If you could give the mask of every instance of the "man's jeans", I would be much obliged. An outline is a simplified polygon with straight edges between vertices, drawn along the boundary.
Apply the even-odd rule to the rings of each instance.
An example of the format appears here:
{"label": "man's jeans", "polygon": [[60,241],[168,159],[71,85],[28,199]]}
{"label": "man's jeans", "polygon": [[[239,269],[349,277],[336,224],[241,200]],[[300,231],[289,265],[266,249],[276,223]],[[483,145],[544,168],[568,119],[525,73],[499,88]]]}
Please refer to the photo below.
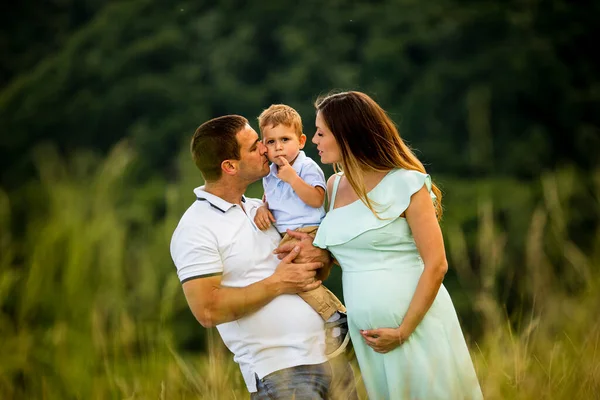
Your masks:
{"label": "man's jeans", "polygon": [[356,400],[357,396],[353,372],[349,364],[343,355],[325,363],[314,365],[303,365],[274,372],[266,376],[262,380],[257,378],[257,386],[258,392],[251,394],[251,400],[262,400],[289,399],[302,400],[325,399],[339,399]]}

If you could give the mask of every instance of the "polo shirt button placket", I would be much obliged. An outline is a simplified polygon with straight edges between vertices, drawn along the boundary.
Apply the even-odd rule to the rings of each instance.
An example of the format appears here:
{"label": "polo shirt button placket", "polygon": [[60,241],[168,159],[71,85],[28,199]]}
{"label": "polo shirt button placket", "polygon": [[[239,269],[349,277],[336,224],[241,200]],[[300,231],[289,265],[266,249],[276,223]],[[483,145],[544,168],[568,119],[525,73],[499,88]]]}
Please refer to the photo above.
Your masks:
{"label": "polo shirt button placket", "polygon": [[[255,224],[252,218],[248,214],[245,209],[245,208],[238,207],[242,213],[243,213],[247,220],[251,225],[252,226],[254,231],[259,231],[258,227]],[[233,205],[236,207],[237,207],[237,205]]]}

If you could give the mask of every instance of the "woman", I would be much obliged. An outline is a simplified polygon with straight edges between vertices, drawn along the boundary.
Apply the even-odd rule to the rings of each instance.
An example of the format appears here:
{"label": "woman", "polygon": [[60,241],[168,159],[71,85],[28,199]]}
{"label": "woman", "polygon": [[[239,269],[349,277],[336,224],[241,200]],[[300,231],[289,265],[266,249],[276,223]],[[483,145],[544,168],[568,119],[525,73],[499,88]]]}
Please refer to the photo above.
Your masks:
{"label": "woman", "polygon": [[442,282],[447,266],[442,235],[438,221],[442,213],[440,191],[431,181],[422,164],[402,140],[394,124],[379,105],[363,92],[346,92],[328,96],[317,101],[316,132],[313,141],[317,146],[322,163],[332,164],[343,172],[333,175],[328,181],[330,208],[318,231],[313,245],[330,250],[343,269],[343,290],[347,308],[350,334],[369,397],[375,399],[480,399],[482,395],[453,304]]}

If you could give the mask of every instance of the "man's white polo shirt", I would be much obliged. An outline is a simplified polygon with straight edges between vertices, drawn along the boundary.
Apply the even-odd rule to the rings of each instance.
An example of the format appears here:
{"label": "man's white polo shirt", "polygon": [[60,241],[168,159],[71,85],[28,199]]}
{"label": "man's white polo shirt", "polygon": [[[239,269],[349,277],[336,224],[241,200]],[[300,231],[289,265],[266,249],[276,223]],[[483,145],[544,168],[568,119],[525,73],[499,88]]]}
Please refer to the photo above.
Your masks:
{"label": "man's white polo shirt", "polygon": [[[197,199],[183,215],[173,235],[171,243],[171,254],[181,282],[193,279],[222,274],[222,285],[230,287],[244,287],[272,275],[280,261],[271,252],[277,247],[281,237],[273,226],[264,232],[257,228],[253,220],[257,210],[263,203],[257,199],[241,198],[245,209],[204,191],[201,187],[194,190]],[[324,323],[318,314],[297,295],[280,295],[259,310],[238,320],[218,325],[217,328],[225,344],[234,355],[234,359],[239,365],[249,391],[256,392],[255,373],[261,379],[272,372],[295,366],[325,363]]]}

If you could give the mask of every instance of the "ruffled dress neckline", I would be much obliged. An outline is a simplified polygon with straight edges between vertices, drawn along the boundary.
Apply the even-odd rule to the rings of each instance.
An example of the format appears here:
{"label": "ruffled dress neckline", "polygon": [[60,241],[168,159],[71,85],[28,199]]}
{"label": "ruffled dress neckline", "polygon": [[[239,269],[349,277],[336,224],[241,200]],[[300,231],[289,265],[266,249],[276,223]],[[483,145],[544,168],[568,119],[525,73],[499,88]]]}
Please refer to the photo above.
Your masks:
{"label": "ruffled dress neckline", "polygon": [[[411,196],[426,185],[431,197],[435,198],[431,190],[431,180],[429,175],[417,171],[402,169],[393,169],[369,192],[368,196],[377,212],[377,216],[359,199],[344,206],[330,209],[320,226],[313,244],[319,247],[324,248],[345,243],[368,231],[381,228],[399,219],[403,220],[408,227],[406,220],[400,217],[408,207],[410,203]],[[338,187],[342,174],[337,174],[331,196],[331,204],[334,205]]]}
{"label": "ruffled dress neckline", "polygon": [[[341,181],[341,177],[343,176],[343,172],[338,174],[339,177],[335,179],[334,185],[331,202],[331,206],[328,212],[331,212],[351,206],[356,203],[363,203],[361,199],[359,198],[354,201],[343,206],[335,207],[334,209],[333,205],[335,205],[335,200],[339,184]],[[383,177],[366,195],[370,197],[371,193],[377,189],[377,187],[381,185],[386,179],[391,174],[398,169],[392,169],[386,173]]]}

